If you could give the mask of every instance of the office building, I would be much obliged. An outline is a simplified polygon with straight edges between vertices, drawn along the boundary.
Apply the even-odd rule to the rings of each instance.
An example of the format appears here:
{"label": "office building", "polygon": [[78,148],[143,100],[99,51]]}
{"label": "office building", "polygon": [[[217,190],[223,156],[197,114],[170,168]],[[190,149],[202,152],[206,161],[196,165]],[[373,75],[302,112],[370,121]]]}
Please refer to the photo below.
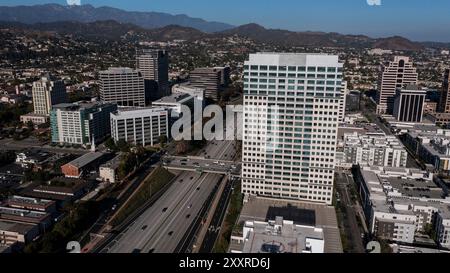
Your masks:
{"label": "office building", "polygon": [[393,114],[394,102],[395,97],[397,89],[402,88],[407,85],[416,85],[418,80],[418,74],[412,62],[409,57],[395,56],[394,60],[390,62],[386,65],[382,66],[379,76],[378,83],[377,106],[377,114]]}
{"label": "office building", "polygon": [[134,70],[130,68],[109,68],[108,70],[99,72],[100,97],[102,101],[110,103],[115,103],[119,106],[130,107],[146,107],[146,97],[144,79],[140,71]]}
{"label": "office building", "polygon": [[147,102],[155,100],[160,98],[164,96],[170,95],[169,82],[168,69],[169,71],[169,57],[168,52],[164,50],[148,49],[143,49],[141,50],[137,50],[136,55],[136,69],[140,71],[145,81],[146,99]]}
{"label": "office building", "polygon": [[226,67],[214,67],[214,69],[220,71],[220,85],[224,87],[228,86],[228,85],[230,82],[230,76],[231,70],[229,66],[224,66]]}
{"label": "office building", "polygon": [[160,137],[163,136],[169,137],[169,113],[167,109],[162,107],[151,108],[130,110],[120,110],[111,114],[110,120],[111,124],[111,134],[114,141],[124,140],[135,145],[150,146],[157,145],[160,141]]}
{"label": "office building", "polygon": [[89,145],[93,143],[97,144],[107,138],[110,134],[110,114],[118,109],[116,104],[93,102],[89,103],[85,102],[77,102],[79,103],[67,104],[60,104],[55,106],[51,113],[50,118],[52,141],[53,143],[66,144]]}
{"label": "office building", "polygon": [[177,119],[181,116],[182,112],[182,107],[183,105],[187,106],[190,110],[192,116],[194,113],[194,108],[196,97],[193,96],[187,93],[174,93],[174,94],[162,98],[156,101],[152,102],[152,106],[165,108],[169,110],[169,115],[171,119]]}
{"label": "office building", "polygon": [[360,104],[361,106],[361,92],[359,91],[349,91],[346,96],[345,109],[346,113],[355,112],[359,112],[361,109]]}
{"label": "office building", "polygon": [[205,97],[214,100],[218,100],[221,87],[221,84],[226,81],[222,78],[223,69],[216,68],[197,68],[190,73],[190,82],[192,86],[199,88],[205,88]]}
{"label": "office building", "polygon": [[339,122],[344,122],[346,110],[346,105],[348,90],[346,81],[344,81],[342,82],[341,95],[341,99],[339,109]]}
{"label": "office building", "polygon": [[439,102],[437,111],[441,113],[450,113],[450,87],[449,83],[450,79],[450,69],[446,69],[444,74],[444,78],[442,86],[441,95]]}
{"label": "office building", "polygon": [[260,53],[251,55],[244,65],[244,115],[242,190],[244,194],[257,195],[287,199],[301,200],[331,204],[332,200],[337,132],[343,72],[343,64],[339,62],[338,56],[319,54]]}
{"label": "office building", "polygon": [[[43,77],[38,81],[34,82],[32,88],[33,103],[34,109],[34,114],[48,116],[51,110],[53,105],[64,103],[68,101],[65,85],[63,81],[54,79],[50,77]],[[40,122],[39,120],[36,121]]]}
{"label": "office building", "polygon": [[397,121],[403,122],[418,123],[422,122],[424,111],[424,106],[426,95],[426,91],[421,89],[417,86],[409,85],[404,88],[397,90],[397,94],[395,99],[394,108],[394,115]]}
{"label": "office building", "polygon": [[189,83],[186,83],[182,84],[178,84],[173,86],[172,89],[172,94],[175,95],[184,94],[188,94],[194,97],[198,100],[203,104],[204,99],[205,95],[205,89],[196,87]]}

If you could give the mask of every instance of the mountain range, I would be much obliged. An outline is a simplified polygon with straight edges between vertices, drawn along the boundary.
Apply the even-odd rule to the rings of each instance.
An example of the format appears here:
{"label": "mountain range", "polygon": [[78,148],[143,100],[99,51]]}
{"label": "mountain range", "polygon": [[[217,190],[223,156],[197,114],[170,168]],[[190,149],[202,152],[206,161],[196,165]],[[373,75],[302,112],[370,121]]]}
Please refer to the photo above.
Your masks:
{"label": "mountain range", "polygon": [[165,13],[153,12],[138,12],[126,11],[110,7],[100,7],[96,8],[91,5],[69,6],[65,6],[57,4],[44,4],[46,5],[23,6],[0,6],[0,21],[17,22],[28,24],[57,22],[64,21],[76,21],[86,23],[100,21],[114,20],[120,23],[132,24],[144,28],[158,28],[170,25],[178,25],[186,27],[192,27],[207,33],[222,31],[228,29],[235,27],[228,24],[216,22],[208,22],[202,19],[190,17],[186,15],[173,15]]}
{"label": "mountain range", "polygon": [[380,48],[394,50],[419,51],[432,44],[437,47],[449,47],[445,44],[413,42],[403,37],[397,36],[385,38],[373,38],[363,35],[345,35],[337,33],[313,32],[298,32],[279,29],[268,29],[254,23],[235,27],[224,23],[210,22],[184,15],[174,15],[151,12],[130,12],[108,7],[96,8],[90,5],[76,6],[63,6],[55,4],[45,5],[6,7],[0,7],[0,27],[12,27],[30,30],[49,31],[80,36],[86,38],[94,38],[119,39],[127,34],[133,34],[150,39],[161,41],[167,41],[177,39],[188,40],[204,38],[215,38],[235,36],[245,37],[261,43],[268,43],[286,46],[348,47]]}

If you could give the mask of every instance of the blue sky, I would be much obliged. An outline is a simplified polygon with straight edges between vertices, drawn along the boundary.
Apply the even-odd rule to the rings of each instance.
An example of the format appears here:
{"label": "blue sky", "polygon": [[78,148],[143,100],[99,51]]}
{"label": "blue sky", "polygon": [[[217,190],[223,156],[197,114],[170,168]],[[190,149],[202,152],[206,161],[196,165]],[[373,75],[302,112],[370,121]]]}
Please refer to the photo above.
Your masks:
{"label": "blue sky", "polygon": [[[254,22],[270,28],[279,28],[300,31],[310,30],[314,31],[337,32],[347,34],[364,34],[374,37],[382,37],[396,35],[401,35],[417,41],[424,41],[428,40],[450,42],[450,0],[381,0],[382,6],[369,6],[366,0],[81,0],[82,4],[90,4],[96,6],[110,6],[133,11],[158,11],[173,14],[185,14],[211,21],[218,21],[238,25]],[[27,5],[49,3],[49,2],[65,4],[67,0],[0,0],[0,5]]]}

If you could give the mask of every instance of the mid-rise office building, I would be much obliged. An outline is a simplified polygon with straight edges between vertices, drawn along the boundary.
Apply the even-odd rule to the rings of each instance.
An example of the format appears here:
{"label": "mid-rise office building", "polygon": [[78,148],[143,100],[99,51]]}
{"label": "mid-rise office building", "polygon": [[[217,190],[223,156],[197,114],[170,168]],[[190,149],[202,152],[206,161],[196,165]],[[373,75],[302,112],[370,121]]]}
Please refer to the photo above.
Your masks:
{"label": "mid-rise office building", "polygon": [[377,114],[393,114],[394,102],[397,89],[402,88],[407,85],[416,85],[418,80],[418,74],[412,62],[409,57],[395,56],[394,60],[390,62],[386,65],[382,66],[379,76],[378,82],[377,107]]}
{"label": "mid-rise office building", "polygon": [[148,145],[152,146],[160,142],[160,137],[163,136],[169,137],[169,114],[167,108],[145,108],[147,109],[125,110],[120,110],[111,114],[111,131],[112,137],[116,142],[122,140],[137,145],[148,146]]}
{"label": "mid-rise office building", "polygon": [[343,72],[343,64],[339,62],[338,56],[319,54],[260,53],[251,55],[244,65],[244,115],[242,190],[244,194],[257,195],[288,199],[303,200],[331,204],[332,200],[336,145]]}
{"label": "mid-rise office building", "polygon": [[107,70],[99,72],[100,97],[102,101],[110,103],[115,103],[120,106],[129,107],[146,107],[146,97],[144,79],[140,71],[134,70],[130,68],[111,68]]}
{"label": "mid-rise office building", "polygon": [[168,95],[170,95],[168,69],[169,71],[169,57],[168,52],[164,50],[150,49],[143,49],[141,50],[137,50],[136,57],[136,69],[140,71],[143,77],[145,82],[146,95],[147,103],[150,99],[152,101]]}
{"label": "mid-rise office building", "polygon": [[67,104],[63,104],[55,105],[51,113],[50,117],[52,140],[53,143],[87,145],[100,142],[107,138],[110,134],[110,113],[111,113],[117,110],[117,104],[93,102],[91,103],[83,102],[77,102],[79,103]]}
{"label": "mid-rise office building", "polygon": [[66,89],[64,82],[60,80],[53,79],[50,77],[42,77],[40,80],[33,83],[32,90],[33,101],[34,111],[35,114],[48,116],[49,115],[53,105],[64,103],[66,103],[68,100]]}
{"label": "mid-rise office building", "polygon": [[189,83],[184,83],[186,84],[178,84],[173,86],[172,89],[172,94],[176,95],[183,94],[188,94],[194,97],[198,100],[202,102],[202,105],[204,100],[205,89],[196,87]]}
{"label": "mid-rise office building", "polygon": [[196,99],[197,98],[187,93],[174,93],[174,94],[162,98],[156,101],[152,102],[152,106],[157,107],[163,107],[169,111],[169,115],[171,119],[177,119],[182,116],[182,107],[187,106],[190,110],[192,116],[194,113],[194,108]]}
{"label": "mid-rise office building", "polygon": [[397,121],[404,122],[418,123],[422,122],[424,111],[424,105],[426,97],[426,91],[421,89],[417,86],[413,85],[409,85],[404,88],[397,90],[397,94],[395,99],[394,110],[394,115]]}
{"label": "mid-rise office building", "polygon": [[215,68],[197,68],[190,73],[190,82],[192,86],[205,89],[205,97],[214,100],[218,100],[221,87],[221,85],[224,81],[222,76],[223,72],[223,69]]}
{"label": "mid-rise office building", "polygon": [[450,79],[450,69],[446,69],[445,73],[444,74],[444,79],[443,81],[441,95],[437,111],[441,113],[450,113],[450,87],[449,83]]}

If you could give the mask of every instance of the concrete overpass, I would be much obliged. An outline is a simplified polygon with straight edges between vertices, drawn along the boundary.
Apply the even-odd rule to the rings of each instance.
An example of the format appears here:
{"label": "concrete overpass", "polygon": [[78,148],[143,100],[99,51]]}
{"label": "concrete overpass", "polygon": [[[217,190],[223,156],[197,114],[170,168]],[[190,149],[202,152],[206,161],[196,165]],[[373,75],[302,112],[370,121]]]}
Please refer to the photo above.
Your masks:
{"label": "concrete overpass", "polygon": [[163,165],[166,169],[171,170],[175,170],[192,172],[216,174],[227,175],[231,177],[240,177],[241,173],[241,163],[232,161],[211,159],[202,157],[183,157],[167,156],[162,158]]}

